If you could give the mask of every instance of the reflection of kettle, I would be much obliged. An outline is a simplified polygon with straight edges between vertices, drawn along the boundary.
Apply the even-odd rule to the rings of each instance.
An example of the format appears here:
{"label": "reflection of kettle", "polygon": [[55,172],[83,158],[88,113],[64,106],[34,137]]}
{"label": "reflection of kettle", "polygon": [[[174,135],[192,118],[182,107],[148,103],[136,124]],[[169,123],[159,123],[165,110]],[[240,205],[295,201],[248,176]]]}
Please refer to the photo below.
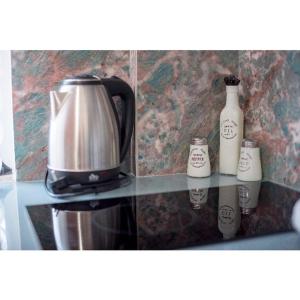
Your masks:
{"label": "reflection of kettle", "polygon": [[238,200],[237,190],[236,186],[225,186],[223,187],[219,187],[219,194],[218,217],[218,225],[219,229],[223,234],[224,239],[229,239],[234,237],[239,229],[241,220],[241,216],[240,211]]}
{"label": "reflection of kettle", "polygon": [[254,213],[258,203],[261,181],[254,181],[252,182],[247,182],[246,184],[240,185],[238,186],[239,196],[239,202],[241,209],[242,214],[245,215],[249,215],[253,213]]}
{"label": "reflection of kettle", "polygon": [[126,244],[134,235],[134,220],[132,207],[124,205],[121,200],[115,199],[105,200],[82,202],[77,203],[57,204],[52,206],[52,218],[55,238],[57,249],[62,250],[86,250],[99,249],[107,250],[127,248]]}

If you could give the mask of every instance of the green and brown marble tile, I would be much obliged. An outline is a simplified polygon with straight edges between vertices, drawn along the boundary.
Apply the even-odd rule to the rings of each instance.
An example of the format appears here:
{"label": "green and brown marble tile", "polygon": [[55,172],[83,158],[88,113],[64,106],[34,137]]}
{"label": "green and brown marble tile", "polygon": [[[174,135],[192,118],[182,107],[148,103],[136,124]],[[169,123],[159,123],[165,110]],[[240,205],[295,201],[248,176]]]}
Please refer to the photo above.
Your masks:
{"label": "green and brown marble tile", "polygon": [[81,73],[91,73],[100,76],[107,76],[116,75],[130,83],[129,64],[129,51],[12,51],[12,79],[15,140],[16,164],[18,180],[34,180],[43,178],[46,170],[49,115],[49,92],[53,87],[57,81],[64,79],[66,76],[77,75]]}
{"label": "green and brown marble tile", "polygon": [[42,179],[46,168],[49,104],[48,93],[57,81],[67,76],[82,73],[92,73],[102,76],[116,75],[131,83],[136,93],[136,146],[133,145],[125,163],[125,168],[134,170],[136,158],[136,174],[141,176],[185,173],[190,141],[195,136],[208,138],[213,171],[218,171],[219,125],[219,115],[225,104],[226,95],[223,80],[224,76],[230,73],[238,74],[241,80],[240,91],[240,102],[245,114],[245,135],[258,141],[262,151],[263,174],[265,178],[300,188],[300,51],[12,51],[12,73],[16,160],[19,180],[27,180]]}
{"label": "green and brown marble tile", "polygon": [[264,177],[278,182],[292,186],[300,187],[300,51],[239,51],[239,75],[241,79],[241,101],[243,104],[245,115],[245,135],[258,141],[261,148],[263,169]]}
{"label": "green and brown marble tile", "polygon": [[231,73],[238,74],[238,51],[138,51],[137,64],[137,85],[138,89],[137,98],[137,122],[136,126],[137,160],[137,174],[142,176],[181,173],[185,174],[189,150],[189,145],[192,137],[207,137],[209,144],[213,169],[217,170],[217,163],[219,143],[219,115],[225,103],[225,87],[223,81],[224,76]]}

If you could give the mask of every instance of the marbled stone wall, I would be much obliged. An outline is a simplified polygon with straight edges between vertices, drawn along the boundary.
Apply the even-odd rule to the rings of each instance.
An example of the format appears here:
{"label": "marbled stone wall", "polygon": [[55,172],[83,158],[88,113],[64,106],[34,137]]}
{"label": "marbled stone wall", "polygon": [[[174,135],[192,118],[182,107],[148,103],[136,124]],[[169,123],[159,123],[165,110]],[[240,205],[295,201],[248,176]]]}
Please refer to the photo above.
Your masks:
{"label": "marbled stone wall", "polygon": [[245,114],[245,135],[258,141],[262,150],[262,157],[264,177],[288,185],[300,187],[300,51],[12,51],[12,70],[16,165],[19,180],[29,180],[42,179],[46,170],[49,102],[48,93],[55,82],[69,75],[88,72],[102,76],[115,74],[132,84],[136,94],[136,147],[133,143],[125,164],[125,169],[134,171],[135,163],[137,167],[136,174],[140,176],[185,173],[190,140],[194,136],[208,137],[213,170],[218,170],[219,127],[219,114],[225,104],[225,87],[223,81],[225,75],[231,73],[238,74],[241,79],[240,94],[240,102]]}
{"label": "marbled stone wall", "polygon": [[[223,79],[224,75],[238,70],[238,51],[97,51],[12,51],[12,71],[16,160],[16,167],[19,180],[29,180],[42,179],[46,168],[47,158],[47,148],[49,101],[48,93],[55,83],[67,76],[80,73],[93,73],[101,76],[114,74],[131,83],[137,94],[137,175],[151,175],[181,173],[185,173],[189,143],[192,136],[207,136],[209,141],[212,161],[215,162],[218,154],[218,117],[225,100]],[[134,157],[134,143],[125,164],[127,169],[134,171],[134,162],[130,163],[130,157]]]}
{"label": "marbled stone wall", "polygon": [[273,180],[277,182],[300,188],[300,51],[239,51],[239,75],[241,79],[241,102],[243,106],[245,114],[245,135],[258,141],[262,151],[263,172],[265,178]]}
{"label": "marbled stone wall", "polygon": [[137,64],[137,86],[138,90],[136,135],[137,151],[137,174],[141,176],[181,173],[185,174],[189,150],[189,145],[192,137],[207,137],[210,148],[210,155],[213,169],[217,169],[219,141],[219,115],[225,103],[225,88],[223,80],[224,76],[231,73],[238,74],[238,51],[138,51]]}
{"label": "marbled stone wall", "polygon": [[[18,180],[34,180],[44,178],[47,162],[47,147],[48,131],[49,109],[49,92],[53,87],[56,82],[70,75],[77,75],[81,73],[92,73],[100,76],[109,75],[107,76],[116,75],[128,82],[132,82],[130,75],[130,67],[129,65],[130,55],[129,51],[12,51],[12,74],[13,96],[14,122],[15,140],[16,162],[17,176]],[[129,164],[127,158],[127,170]]]}

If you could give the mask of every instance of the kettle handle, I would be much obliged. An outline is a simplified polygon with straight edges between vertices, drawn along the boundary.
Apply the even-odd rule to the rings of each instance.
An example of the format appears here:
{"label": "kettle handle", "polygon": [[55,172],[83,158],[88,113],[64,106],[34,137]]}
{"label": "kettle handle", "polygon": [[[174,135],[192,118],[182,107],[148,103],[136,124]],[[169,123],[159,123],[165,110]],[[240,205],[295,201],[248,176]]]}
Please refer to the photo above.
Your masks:
{"label": "kettle handle", "polygon": [[120,128],[120,140],[121,138],[120,145],[120,161],[121,163],[124,159],[128,149],[133,131],[135,119],[135,97],[133,92],[130,86],[126,82],[119,78],[115,76],[110,78],[106,78],[100,79],[112,97],[119,96],[122,100],[122,122]]}

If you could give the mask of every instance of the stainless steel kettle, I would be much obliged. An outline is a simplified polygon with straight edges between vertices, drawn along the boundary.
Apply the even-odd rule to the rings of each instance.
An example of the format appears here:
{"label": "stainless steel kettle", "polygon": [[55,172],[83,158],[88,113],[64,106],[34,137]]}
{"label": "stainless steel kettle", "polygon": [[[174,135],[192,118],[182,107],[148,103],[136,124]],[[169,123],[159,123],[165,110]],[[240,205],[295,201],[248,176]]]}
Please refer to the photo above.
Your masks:
{"label": "stainless steel kettle", "polygon": [[[117,77],[101,78],[91,75],[82,75],[63,80],[56,91],[50,91],[50,104],[51,110],[48,151],[48,167],[50,187],[53,194],[63,194],[69,186],[80,185],[98,185],[105,182],[117,180],[120,173],[120,164],[124,159],[129,146],[134,126],[135,104],[134,94],[130,86],[124,81]],[[122,99],[121,124],[112,97],[118,96]]]}

